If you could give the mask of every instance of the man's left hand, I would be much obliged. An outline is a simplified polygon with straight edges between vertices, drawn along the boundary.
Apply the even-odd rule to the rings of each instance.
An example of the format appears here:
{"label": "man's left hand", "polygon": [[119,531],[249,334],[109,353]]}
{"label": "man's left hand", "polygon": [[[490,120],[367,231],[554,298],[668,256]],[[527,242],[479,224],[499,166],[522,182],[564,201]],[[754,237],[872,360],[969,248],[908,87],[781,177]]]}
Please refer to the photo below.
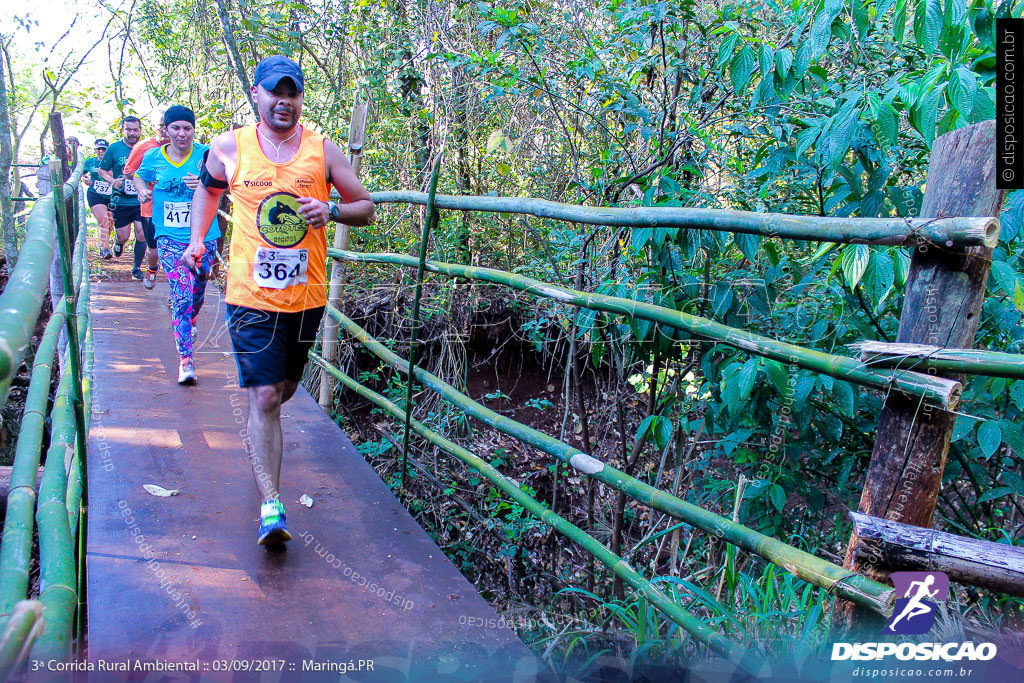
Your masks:
{"label": "man's left hand", "polygon": [[296,199],[300,205],[299,213],[307,222],[310,227],[317,228],[321,228],[325,226],[329,219],[329,209],[326,202],[310,197],[300,197]]}

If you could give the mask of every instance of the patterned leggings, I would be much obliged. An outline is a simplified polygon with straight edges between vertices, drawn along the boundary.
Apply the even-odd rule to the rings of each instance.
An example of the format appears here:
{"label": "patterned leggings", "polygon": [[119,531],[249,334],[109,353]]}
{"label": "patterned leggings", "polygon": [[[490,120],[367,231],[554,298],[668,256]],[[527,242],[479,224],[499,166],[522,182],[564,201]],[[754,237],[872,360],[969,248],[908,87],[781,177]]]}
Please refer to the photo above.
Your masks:
{"label": "patterned leggings", "polygon": [[162,236],[157,240],[159,258],[169,283],[171,296],[172,326],[180,359],[193,356],[192,341],[193,320],[198,316],[204,301],[207,282],[206,277],[210,273],[215,256],[217,244],[216,240],[206,241],[204,245],[206,249],[202,259],[201,268],[204,277],[200,279],[182,263],[182,255],[188,244]]}

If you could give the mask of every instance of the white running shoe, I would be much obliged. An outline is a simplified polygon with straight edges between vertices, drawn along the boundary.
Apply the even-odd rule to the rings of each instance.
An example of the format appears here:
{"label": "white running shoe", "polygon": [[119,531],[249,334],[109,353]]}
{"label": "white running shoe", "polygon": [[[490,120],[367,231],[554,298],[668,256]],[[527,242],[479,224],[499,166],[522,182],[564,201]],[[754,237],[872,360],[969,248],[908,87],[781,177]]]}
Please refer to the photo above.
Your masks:
{"label": "white running shoe", "polygon": [[179,370],[178,383],[182,385],[191,385],[197,383],[197,378],[193,359],[190,357],[181,359]]}

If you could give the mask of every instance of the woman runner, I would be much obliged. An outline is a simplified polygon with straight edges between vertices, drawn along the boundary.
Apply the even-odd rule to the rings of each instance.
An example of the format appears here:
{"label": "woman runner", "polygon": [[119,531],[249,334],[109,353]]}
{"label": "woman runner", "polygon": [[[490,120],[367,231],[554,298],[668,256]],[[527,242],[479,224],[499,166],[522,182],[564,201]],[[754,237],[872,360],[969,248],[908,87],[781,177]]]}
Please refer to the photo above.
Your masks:
{"label": "woman runner", "polygon": [[171,294],[172,326],[180,359],[178,384],[193,384],[197,381],[193,353],[196,320],[204,300],[207,279],[215,257],[219,228],[216,220],[212,221],[204,242],[205,248],[201,263],[197,263],[198,276],[183,264],[181,258],[190,238],[190,222],[192,195],[199,182],[199,175],[208,146],[194,143],[195,119],[193,112],[185,106],[176,105],[168,108],[164,115],[164,122],[170,143],[146,152],[135,176],[143,181],[139,193],[140,201],[153,200],[153,218],[159,258],[169,283]]}
{"label": "woman runner", "polygon": [[84,181],[88,188],[87,193],[87,202],[95,217],[99,228],[99,256],[104,259],[110,259],[112,255],[109,246],[110,235],[113,225],[113,218],[109,210],[111,195],[111,187],[109,183],[99,176],[97,170],[109,145],[106,139],[96,139],[94,143],[95,156],[89,157],[85,163],[84,170],[88,175],[83,177]]}

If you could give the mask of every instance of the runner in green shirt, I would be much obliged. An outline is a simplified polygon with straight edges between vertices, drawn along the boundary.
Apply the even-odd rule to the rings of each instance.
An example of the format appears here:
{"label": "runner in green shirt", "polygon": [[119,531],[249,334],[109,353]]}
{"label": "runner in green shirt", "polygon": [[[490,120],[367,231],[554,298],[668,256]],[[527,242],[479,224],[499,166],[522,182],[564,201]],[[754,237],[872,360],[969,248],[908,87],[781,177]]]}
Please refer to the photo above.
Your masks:
{"label": "runner in green shirt", "polygon": [[84,169],[87,175],[83,175],[83,181],[88,188],[87,195],[87,201],[97,221],[99,228],[99,254],[101,258],[108,259],[112,256],[109,246],[112,218],[109,209],[112,186],[98,174],[98,168],[109,146],[108,142],[103,138],[95,140],[94,147],[96,155],[86,159]]}
{"label": "runner in green shirt", "polygon": [[[123,175],[123,169],[133,146],[138,142],[141,134],[141,122],[137,117],[129,116],[122,119],[122,139],[110,144],[100,163],[98,171],[100,176],[110,184],[112,188],[110,207],[116,233],[113,257],[120,257],[125,244],[131,236],[133,225],[136,242],[135,247],[136,254],[145,252],[146,246],[145,236],[142,228],[140,206],[134,182]],[[132,274],[142,280],[141,269],[135,268]],[[136,257],[136,262],[142,260]]]}

